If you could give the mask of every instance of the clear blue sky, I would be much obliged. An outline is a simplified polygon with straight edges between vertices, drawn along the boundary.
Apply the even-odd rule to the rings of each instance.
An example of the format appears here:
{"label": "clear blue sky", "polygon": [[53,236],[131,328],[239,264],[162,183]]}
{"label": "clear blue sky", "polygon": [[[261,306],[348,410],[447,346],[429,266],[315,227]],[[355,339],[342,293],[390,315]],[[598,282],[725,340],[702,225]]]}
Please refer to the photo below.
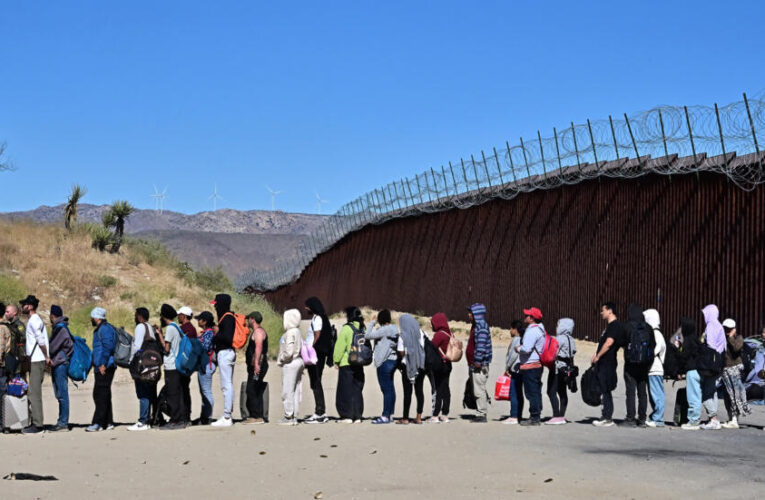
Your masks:
{"label": "clear blue sky", "polygon": [[90,191],[84,201],[103,204],[122,197],[143,208],[153,207],[152,184],[169,189],[166,208],[193,213],[212,208],[208,198],[216,181],[223,198],[218,207],[262,210],[271,206],[265,184],[286,192],[277,198],[277,209],[315,212],[315,190],[330,202],[323,210],[332,211],[364,191],[433,166],[557,126],[665,104],[721,104],[740,99],[742,90],[754,94],[765,87],[763,21],[765,2],[673,1],[614,2],[408,1],[287,2],[219,1],[42,2],[5,0],[0,8],[0,137],[19,170],[0,174],[0,212],[63,202],[72,182],[84,183]]}

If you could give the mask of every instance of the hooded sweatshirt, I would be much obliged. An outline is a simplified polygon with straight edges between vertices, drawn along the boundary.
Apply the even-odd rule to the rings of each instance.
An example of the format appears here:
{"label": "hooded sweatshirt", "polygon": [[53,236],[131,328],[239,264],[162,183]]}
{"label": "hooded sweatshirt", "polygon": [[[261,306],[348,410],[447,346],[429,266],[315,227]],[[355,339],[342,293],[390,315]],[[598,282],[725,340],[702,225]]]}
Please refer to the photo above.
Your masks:
{"label": "hooded sweatshirt", "polygon": [[643,312],[646,323],[653,329],[655,345],[654,352],[655,356],[649,372],[649,376],[664,376],[664,363],[666,352],[666,342],[662,333],[660,330],[660,315],[656,309],[649,309]]}
{"label": "hooded sweatshirt", "polygon": [[373,353],[373,360],[376,367],[380,367],[385,361],[397,359],[396,349],[397,341],[399,334],[398,327],[391,323],[385,325],[375,329],[376,321],[372,320],[369,325],[364,337],[368,340],[375,340],[375,345]]}
{"label": "hooded sweatshirt", "polygon": [[706,325],[706,328],[704,333],[706,344],[720,353],[724,353],[726,346],[726,338],[723,327],[719,321],[719,311],[716,305],[711,304],[704,307],[702,311]]}
{"label": "hooded sweatshirt", "polygon": [[557,370],[564,369],[567,365],[567,359],[573,361],[576,351],[576,345],[572,335],[574,327],[574,320],[570,318],[563,318],[558,321],[556,328],[556,335],[559,346],[559,348],[555,364]]}
{"label": "hooded sweatshirt", "polygon": [[492,359],[492,343],[489,325],[485,320],[486,308],[483,304],[474,304],[471,308],[471,312],[473,316],[473,325],[471,329],[471,337],[473,341],[473,349],[472,356],[467,357],[470,364],[490,365]]}
{"label": "hooded sweatshirt", "polygon": [[543,323],[534,323],[527,326],[523,336],[519,351],[519,359],[521,366],[525,365],[540,364],[540,354],[544,348],[545,338],[545,329]]}
{"label": "hooded sweatshirt", "polygon": [[50,348],[49,355],[53,367],[66,363],[70,360],[74,350],[74,344],[69,330],[67,317],[59,318],[53,328],[52,335],[50,341]]}
{"label": "hooded sweatshirt", "polygon": [[700,341],[697,332],[696,322],[689,318],[682,317],[680,320],[683,339],[682,348],[682,360],[684,365],[682,369],[683,372],[692,371],[697,369],[697,360],[700,350]]}
{"label": "hooded sweatshirt", "polygon": [[236,326],[236,321],[232,314],[225,315],[230,312],[231,302],[231,298],[227,295],[220,295],[216,297],[216,302],[214,306],[219,319],[218,332],[213,339],[213,345],[216,353],[222,350],[232,349],[233,339]]}
{"label": "hooded sweatshirt", "polygon": [[283,324],[285,331],[280,340],[279,345],[279,352],[277,362],[278,366],[283,366],[300,357],[300,353],[302,345],[302,336],[299,328],[301,319],[301,313],[296,309],[290,309],[285,312],[283,316]]}
{"label": "hooded sweatshirt", "polygon": [[423,346],[420,342],[421,338],[421,333],[420,326],[417,320],[408,314],[403,314],[399,320],[399,324],[401,332],[401,338],[405,350],[404,359],[407,376],[412,383],[416,378],[420,371],[424,369],[425,359],[425,354]]}
{"label": "hooded sweatshirt", "polygon": [[450,362],[445,358],[445,354],[448,349],[452,334],[448,322],[447,316],[443,313],[439,312],[434,315],[431,320],[432,329],[434,333],[432,341],[433,344],[438,350],[443,362]]}

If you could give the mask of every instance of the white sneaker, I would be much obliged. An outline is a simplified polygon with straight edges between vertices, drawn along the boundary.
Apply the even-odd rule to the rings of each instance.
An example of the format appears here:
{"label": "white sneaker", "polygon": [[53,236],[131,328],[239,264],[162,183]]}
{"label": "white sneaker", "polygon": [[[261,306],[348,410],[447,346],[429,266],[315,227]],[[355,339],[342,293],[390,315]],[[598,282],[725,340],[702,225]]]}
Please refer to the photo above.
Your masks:
{"label": "white sneaker", "polygon": [[326,414],[320,415],[314,413],[309,417],[303,420],[303,423],[312,424],[319,424],[326,423],[328,420],[328,416],[327,418]]}
{"label": "white sneaker", "polygon": [[428,423],[441,423],[441,421],[438,416],[433,416],[425,421]]}
{"label": "white sneaker", "polygon": [[720,423],[717,419],[711,419],[708,423],[701,425],[701,429],[708,430],[720,430],[722,427]]}
{"label": "white sneaker", "polygon": [[657,427],[657,423],[651,420],[647,420],[645,423],[646,426],[649,427],[653,428]]}
{"label": "white sneaker", "polygon": [[114,429],[115,427],[115,425],[113,424],[109,424],[106,428],[105,430],[109,431]]}
{"label": "white sneaker", "polygon": [[286,416],[277,422],[277,425],[296,426],[298,423],[296,418],[288,416]]}
{"label": "white sneaker", "polygon": [[554,417],[545,422],[545,425],[565,425],[567,422],[565,418],[563,417]]}
{"label": "white sneaker", "polygon": [[727,429],[739,429],[739,425],[736,420],[732,420],[722,424],[721,423],[721,427]]}
{"label": "white sneaker", "polygon": [[135,423],[135,424],[128,427],[127,428],[128,431],[143,431],[151,429],[151,426],[140,422]]}
{"label": "white sneaker", "polygon": [[686,430],[698,430],[702,427],[697,423],[692,423],[688,422],[690,423],[686,423],[681,426],[681,429]]}
{"label": "white sneaker", "polygon": [[217,420],[211,424],[211,426],[216,427],[229,427],[233,425],[233,420],[229,417],[222,417]]}
{"label": "white sneaker", "polygon": [[518,424],[518,420],[517,418],[509,417],[501,421],[502,424],[507,425],[516,425]]}
{"label": "white sneaker", "polygon": [[443,416],[443,415],[439,417],[439,421],[442,423],[448,423],[450,420],[448,416]]}
{"label": "white sneaker", "polygon": [[364,419],[357,419],[352,421],[353,424],[361,424],[363,420]]}
{"label": "white sneaker", "polygon": [[596,420],[592,422],[593,425],[597,427],[611,427],[615,425],[613,421],[611,420]]}
{"label": "white sneaker", "polygon": [[355,423],[354,422],[352,419],[348,418],[344,419],[337,420],[338,423],[349,424]]}

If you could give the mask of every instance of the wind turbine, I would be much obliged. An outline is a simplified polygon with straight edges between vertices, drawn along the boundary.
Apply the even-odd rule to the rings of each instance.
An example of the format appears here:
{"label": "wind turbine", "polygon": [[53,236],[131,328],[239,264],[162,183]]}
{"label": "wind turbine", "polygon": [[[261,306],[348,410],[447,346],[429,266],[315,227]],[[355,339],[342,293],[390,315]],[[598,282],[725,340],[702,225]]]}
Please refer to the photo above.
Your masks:
{"label": "wind turbine", "polygon": [[217,188],[217,184],[215,184],[214,187],[214,191],[212,195],[208,198],[213,200],[214,207],[214,211],[218,210],[217,209],[217,200],[220,199],[225,199],[219,195],[218,192]]}
{"label": "wind turbine", "polygon": [[269,192],[271,196],[271,210],[274,211],[275,209],[275,198],[278,194],[282,194],[284,192],[282,191],[276,191],[272,190],[269,186],[266,185],[266,187]]}
{"label": "wind turbine", "polygon": [[321,209],[322,205],[328,203],[328,201],[321,198],[317,191],[315,193],[317,201],[317,213],[321,215]]}
{"label": "wind turbine", "polygon": [[161,214],[163,211],[163,207],[166,196],[167,187],[165,187],[161,193],[157,189],[156,185],[154,185],[154,193],[152,197],[155,201],[155,211],[157,211]]}

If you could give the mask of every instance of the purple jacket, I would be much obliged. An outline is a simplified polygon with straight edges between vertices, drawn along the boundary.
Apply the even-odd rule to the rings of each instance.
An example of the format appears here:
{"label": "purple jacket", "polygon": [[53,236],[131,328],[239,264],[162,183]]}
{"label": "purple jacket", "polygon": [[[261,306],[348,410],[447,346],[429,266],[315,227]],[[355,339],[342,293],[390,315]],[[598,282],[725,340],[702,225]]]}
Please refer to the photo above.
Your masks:
{"label": "purple jacket", "polygon": [[703,308],[702,312],[706,323],[705,335],[706,343],[715,350],[720,353],[724,352],[726,348],[726,339],[723,327],[719,321],[719,311],[716,305],[710,304]]}

